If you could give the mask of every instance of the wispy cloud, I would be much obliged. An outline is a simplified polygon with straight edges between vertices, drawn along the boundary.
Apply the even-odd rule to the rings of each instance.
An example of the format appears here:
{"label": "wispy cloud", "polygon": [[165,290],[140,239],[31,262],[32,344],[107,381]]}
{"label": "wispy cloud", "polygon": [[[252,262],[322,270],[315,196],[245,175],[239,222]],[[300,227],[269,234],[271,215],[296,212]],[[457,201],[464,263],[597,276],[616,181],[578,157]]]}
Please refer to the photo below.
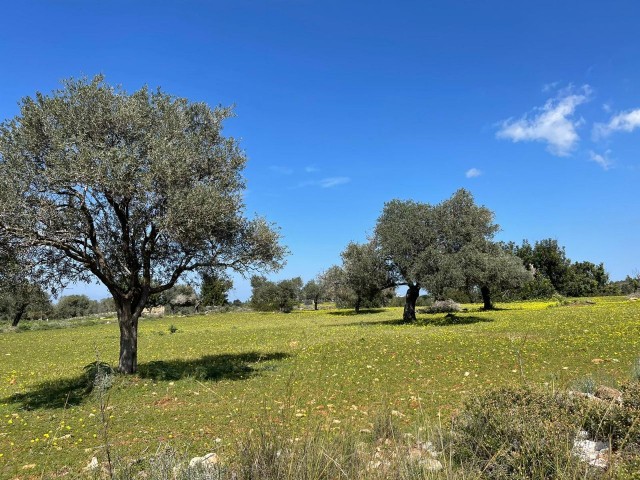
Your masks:
{"label": "wispy cloud", "polygon": [[640,126],[640,109],[625,111],[613,116],[607,124],[600,123],[596,123],[593,128],[592,135],[596,140],[607,136],[618,131],[631,132]]}
{"label": "wispy cloud", "polygon": [[331,188],[340,185],[345,184],[350,182],[350,177],[329,177],[327,178],[321,179],[318,183],[319,186],[323,188]]}
{"label": "wispy cloud", "polygon": [[337,177],[328,177],[318,180],[313,180],[302,182],[298,184],[298,188],[309,187],[331,188],[348,183],[352,180],[348,177],[341,176]]}
{"label": "wispy cloud", "polygon": [[310,166],[305,167],[305,172],[308,173],[316,173],[320,171],[320,169],[313,165],[308,165]]}
{"label": "wispy cloud", "polygon": [[560,82],[556,81],[554,82],[552,82],[544,84],[542,88],[542,92],[546,93],[550,91],[555,90],[558,86]]}
{"label": "wispy cloud", "polygon": [[269,167],[270,170],[281,175],[290,175],[294,173],[294,170],[288,167],[273,165]]}
{"label": "wispy cloud", "polygon": [[605,170],[609,170],[613,163],[610,159],[609,156],[612,151],[608,150],[603,154],[599,154],[593,151],[589,152],[591,160],[595,162],[599,165]]}
{"label": "wispy cloud", "polygon": [[509,139],[514,142],[529,141],[547,142],[549,152],[558,156],[568,156],[580,140],[576,130],[583,120],[573,118],[576,107],[590,100],[591,88],[585,84],[577,93],[570,87],[561,91],[557,97],[548,100],[543,107],[535,108],[531,113],[523,115],[519,120],[508,119],[500,123],[500,130],[496,133],[497,138]]}
{"label": "wispy cloud", "polygon": [[483,173],[478,169],[476,168],[472,168],[468,170],[467,170],[465,174],[466,178],[474,178],[479,176]]}

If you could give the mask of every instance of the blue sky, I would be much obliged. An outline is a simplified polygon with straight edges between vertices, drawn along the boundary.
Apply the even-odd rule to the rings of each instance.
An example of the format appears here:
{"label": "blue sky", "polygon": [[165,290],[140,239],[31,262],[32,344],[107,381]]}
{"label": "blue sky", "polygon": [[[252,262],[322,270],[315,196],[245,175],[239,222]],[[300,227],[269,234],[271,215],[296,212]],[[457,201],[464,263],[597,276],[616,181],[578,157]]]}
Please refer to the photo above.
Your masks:
{"label": "blue sky", "polygon": [[[236,106],[237,117],[227,122],[225,132],[238,138],[248,155],[246,213],[258,212],[277,224],[291,252],[286,268],[272,278],[300,276],[307,280],[340,260],[339,254],[349,241],[364,241],[372,229],[385,201],[395,198],[437,203],[464,186],[496,214],[502,240],[557,238],[571,259],[603,262],[614,280],[640,268],[640,215],[637,192],[640,169],[640,45],[637,34],[640,3],[633,1],[439,1],[350,1],[346,0],[104,1],[12,1],[4,5],[0,23],[0,119],[15,116],[19,98],[56,89],[63,78],[104,73],[108,82],[132,91],[146,84],[195,101]],[[247,283],[237,279],[232,298],[245,298],[251,293]],[[94,298],[106,296],[106,290],[93,286],[81,288]]]}

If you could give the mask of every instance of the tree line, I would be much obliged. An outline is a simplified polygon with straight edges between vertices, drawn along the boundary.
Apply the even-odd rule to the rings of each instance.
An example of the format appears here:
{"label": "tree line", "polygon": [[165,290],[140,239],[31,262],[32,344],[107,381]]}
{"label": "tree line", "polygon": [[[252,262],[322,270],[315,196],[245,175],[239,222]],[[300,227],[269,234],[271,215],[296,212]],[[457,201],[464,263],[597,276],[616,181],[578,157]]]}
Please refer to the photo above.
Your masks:
{"label": "tree line", "polygon": [[316,309],[319,301],[330,301],[339,306],[353,308],[358,312],[362,308],[383,306],[398,302],[394,298],[397,287],[407,287],[404,303],[404,320],[415,321],[415,307],[421,291],[434,300],[451,299],[468,302],[482,302],[484,309],[492,309],[495,298],[503,301],[551,298],[555,294],[571,297],[620,294],[637,292],[640,286],[640,276],[636,274],[620,282],[611,282],[603,263],[597,264],[588,261],[572,262],[557,240],[549,238],[531,243],[524,239],[520,245],[513,242],[495,242],[493,238],[499,227],[493,223],[493,213],[485,207],[476,205],[470,192],[462,189],[441,204],[433,205],[411,201],[393,200],[385,204],[371,239],[365,243],[349,243],[341,254],[342,264],[332,266],[304,285],[301,278],[271,282],[262,277],[253,278],[251,305],[258,310],[290,311],[300,301],[311,301]]}

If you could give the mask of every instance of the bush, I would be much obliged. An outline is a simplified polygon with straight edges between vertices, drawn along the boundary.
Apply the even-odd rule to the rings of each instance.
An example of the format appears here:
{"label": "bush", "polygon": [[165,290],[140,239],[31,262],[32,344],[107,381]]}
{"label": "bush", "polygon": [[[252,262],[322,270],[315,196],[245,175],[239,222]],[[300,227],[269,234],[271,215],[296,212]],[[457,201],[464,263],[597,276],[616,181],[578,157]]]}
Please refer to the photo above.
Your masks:
{"label": "bush", "polygon": [[446,299],[448,300],[436,301],[427,309],[427,313],[452,313],[461,311],[462,309],[460,304],[450,299]]}
{"label": "bush", "polygon": [[557,478],[561,475],[587,473],[587,467],[571,455],[573,441],[580,425],[580,412],[586,399],[527,388],[510,389],[506,388],[483,393],[467,401],[462,411],[453,421],[451,430],[443,435],[442,441],[456,463],[469,470],[483,472],[483,478],[504,479],[523,478]]}

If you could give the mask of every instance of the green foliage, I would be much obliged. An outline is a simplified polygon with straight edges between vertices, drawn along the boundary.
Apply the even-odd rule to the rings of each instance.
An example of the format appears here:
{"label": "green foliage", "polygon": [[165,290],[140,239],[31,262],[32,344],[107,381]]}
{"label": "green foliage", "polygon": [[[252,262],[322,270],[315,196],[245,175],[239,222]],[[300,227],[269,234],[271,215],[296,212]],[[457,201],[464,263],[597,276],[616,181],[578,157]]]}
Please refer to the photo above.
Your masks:
{"label": "green foliage", "polygon": [[341,254],[343,262],[343,286],[349,290],[350,304],[358,313],[361,307],[373,307],[383,305],[385,300],[384,291],[395,285],[395,280],[385,259],[378,248],[371,242],[364,244],[358,244],[351,242]]}
{"label": "green foliage", "polygon": [[309,301],[313,303],[315,311],[318,309],[318,304],[323,298],[326,295],[324,286],[320,279],[320,275],[317,280],[313,279],[307,282],[304,286],[302,290],[302,297],[305,301]]}
{"label": "green foliage", "polygon": [[551,282],[548,278],[541,274],[536,273],[531,281],[525,284],[520,290],[517,295],[518,298],[526,300],[537,299],[548,299],[552,298],[556,291]]}
{"label": "green foliage", "polygon": [[277,282],[268,281],[265,277],[257,276],[251,277],[252,295],[250,301],[252,308],[259,311],[280,311],[284,313],[289,313],[299,304],[300,300],[302,285],[302,279],[298,277]]}
{"label": "green foliage", "polygon": [[230,108],[212,108],[145,87],[131,94],[106,84],[101,75],[93,79],[65,80],[61,90],[22,99],[19,115],[0,125],[0,243],[10,243],[36,267],[42,283],[57,285],[64,281],[89,281],[97,279],[107,287],[115,300],[123,333],[120,370],[131,374],[136,370],[136,324],[150,296],[166,291],[188,272],[229,268],[243,273],[251,269],[278,269],[286,252],[279,242],[279,234],[262,218],[250,220],[243,216],[242,193],[246,185],[241,174],[247,159],[234,138],[222,136],[223,122],[234,114]]}
{"label": "green foliage", "polygon": [[97,306],[97,302],[91,300],[88,296],[75,294],[75,295],[62,296],[55,306],[54,314],[56,318],[65,319],[87,316],[96,312]]}
{"label": "green foliage", "polygon": [[229,302],[227,295],[228,291],[232,288],[233,282],[228,278],[220,274],[202,273],[202,281],[200,289],[200,303],[205,306],[223,306],[228,304]]}
{"label": "green foliage", "polygon": [[581,400],[563,394],[528,388],[505,388],[479,393],[468,400],[460,413],[454,418],[450,431],[444,433],[445,450],[451,452],[454,461],[473,471],[483,472],[483,478],[504,479],[559,478],[563,474],[570,478],[577,473],[586,474],[588,467],[571,455],[572,444],[580,424]]}
{"label": "green foliage", "polygon": [[520,247],[512,242],[502,246],[505,250],[518,256],[534,273],[534,279],[523,287],[519,293],[519,298],[525,299],[536,298],[549,298],[554,291],[568,297],[581,297],[599,295],[613,295],[618,294],[618,289],[610,283],[609,278],[602,263],[598,265],[588,261],[578,262],[573,262],[566,256],[565,249],[559,245],[557,240],[551,238],[535,242],[534,247],[525,239]]}

